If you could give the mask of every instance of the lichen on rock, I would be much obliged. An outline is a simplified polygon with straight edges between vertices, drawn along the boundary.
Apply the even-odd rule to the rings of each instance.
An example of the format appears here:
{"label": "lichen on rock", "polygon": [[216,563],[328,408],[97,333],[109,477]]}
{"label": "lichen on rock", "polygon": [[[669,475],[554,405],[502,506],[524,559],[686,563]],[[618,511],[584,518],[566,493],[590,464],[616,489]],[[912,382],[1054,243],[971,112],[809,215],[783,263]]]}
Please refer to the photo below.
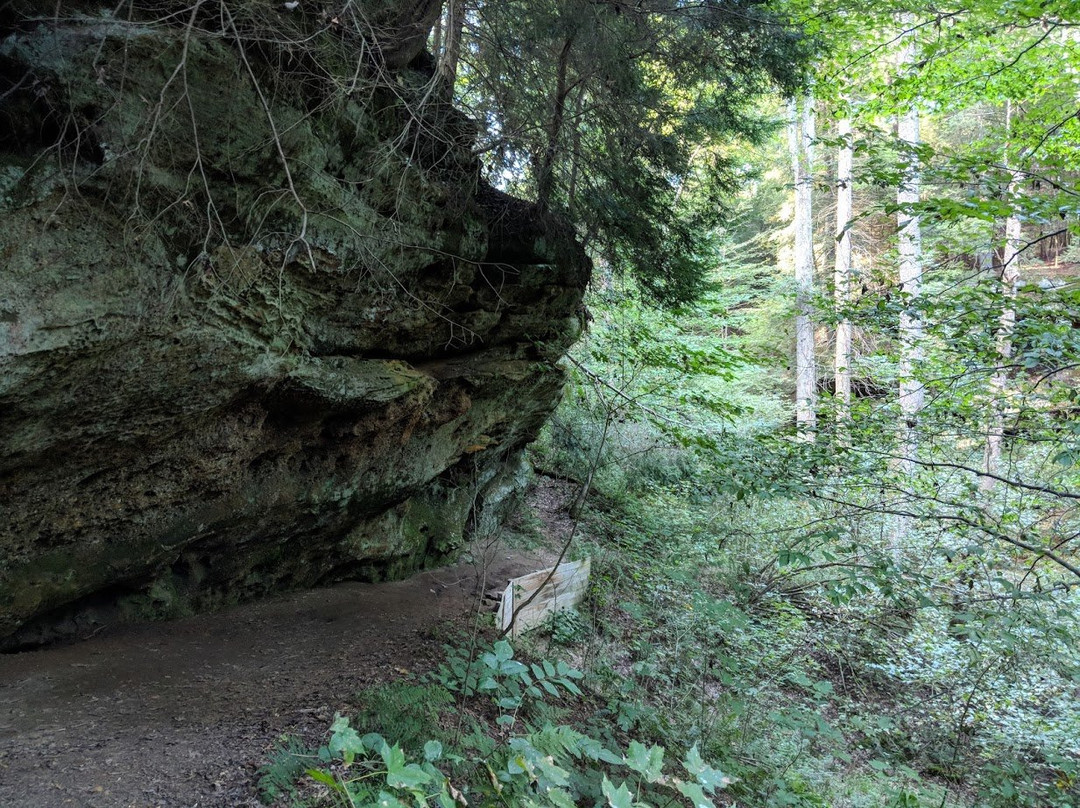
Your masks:
{"label": "lichen on rock", "polygon": [[281,588],[401,573],[460,547],[468,527],[491,519],[515,488],[521,453],[558,400],[563,379],[557,360],[580,331],[579,308],[589,266],[570,229],[556,217],[484,185],[472,149],[473,125],[450,105],[416,45],[431,3],[417,3],[413,18],[386,2],[347,3],[356,18],[312,9],[294,16],[273,2],[148,2],[125,4],[122,18],[110,5],[86,2],[52,4],[8,3],[0,14],[0,441],[0,646],[13,647],[91,629],[96,621],[181,613],[253,597]]}

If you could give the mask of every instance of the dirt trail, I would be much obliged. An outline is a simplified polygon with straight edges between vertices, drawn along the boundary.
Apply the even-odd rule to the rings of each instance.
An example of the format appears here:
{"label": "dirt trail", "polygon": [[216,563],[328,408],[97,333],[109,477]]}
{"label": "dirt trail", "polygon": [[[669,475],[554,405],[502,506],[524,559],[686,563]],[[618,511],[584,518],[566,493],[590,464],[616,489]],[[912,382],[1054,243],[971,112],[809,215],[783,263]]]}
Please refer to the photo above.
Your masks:
{"label": "dirt trail", "polygon": [[[273,742],[284,732],[317,736],[357,690],[429,668],[441,653],[440,627],[474,610],[481,590],[552,562],[552,551],[524,552],[496,544],[475,552],[478,560],[422,573],[404,581],[379,584],[348,583],[325,589],[299,592],[213,614],[167,623],[123,627],[78,644],[0,657],[0,808],[196,808],[261,805],[255,797],[255,773]],[[569,527],[560,511],[564,492],[547,480],[529,500],[553,541]]]}

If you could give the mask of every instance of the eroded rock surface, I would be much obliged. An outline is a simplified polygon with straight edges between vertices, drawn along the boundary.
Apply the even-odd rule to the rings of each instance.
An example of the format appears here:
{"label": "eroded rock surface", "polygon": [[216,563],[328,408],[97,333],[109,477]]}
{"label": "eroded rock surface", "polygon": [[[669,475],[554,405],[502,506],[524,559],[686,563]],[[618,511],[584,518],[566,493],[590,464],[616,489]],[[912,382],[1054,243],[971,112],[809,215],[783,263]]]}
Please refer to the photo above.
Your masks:
{"label": "eroded rock surface", "polygon": [[[0,647],[16,647],[66,634],[87,634],[111,620],[179,614],[290,587],[399,574],[453,550],[476,523],[495,518],[520,484],[520,453],[559,399],[563,377],[555,362],[576,335],[588,264],[565,224],[481,183],[470,122],[451,108],[416,45],[432,4],[416,3],[412,19],[393,4],[369,2],[316,10],[293,16],[281,4],[252,1],[187,3],[157,1],[128,6],[64,3],[35,18],[36,3],[7,3],[0,17],[0,394]],[[383,20],[381,44],[360,21]],[[393,26],[377,15],[393,8]]]}

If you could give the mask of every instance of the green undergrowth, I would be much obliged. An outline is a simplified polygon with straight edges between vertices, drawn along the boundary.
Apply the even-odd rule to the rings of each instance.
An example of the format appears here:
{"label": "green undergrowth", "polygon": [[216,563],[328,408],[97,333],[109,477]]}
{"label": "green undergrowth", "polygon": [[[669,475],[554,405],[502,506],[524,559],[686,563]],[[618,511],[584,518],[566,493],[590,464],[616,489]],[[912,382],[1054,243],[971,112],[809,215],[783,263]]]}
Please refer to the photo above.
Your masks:
{"label": "green undergrowth", "polygon": [[704,760],[696,744],[673,753],[662,746],[614,735],[587,714],[594,697],[579,686],[585,675],[563,659],[543,658],[523,662],[507,640],[477,641],[447,646],[445,661],[420,684],[397,682],[362,693],[357,714],[336,717],[322,746],[310,750],[293,738],[282,739],[263,767],[259,784],[261,798],[268,804],[303,806],[439,806],[474,805],[567,806],[595,804],[629,808],[660,804],[711,805],[710,797],[731,785],[731,778]]}
{"label": "green undergrowth", "polygon": [[[1062,807],[1080,804],[1080,655],[1076,647],[1078,592],[1016,549],[975,539],[946,520],[911,519],[829,503],[829,489],[845,485],[815,452],[746,435],[699,454],[668,447],[667,456],[682,455],[658,471],[630,445],[610,440],[601,450],[582,553],[593,556],[592,635],[578,653],[589,660],[588,680],[605,705],[596,715],[627,734],[661,744],[693,745],[735,780],[719,803],[752,806]],[[557,435],[548,434],[542,458],[557,474],[572,455]],[[595,413],[578,406],[561,417],[586,423],[573,434],[596,435]],[[940,478],[916,481],[945,498],[948,483]],[[873,497],[848,487],[848,501]]]}
{"label": "green undergrowth", "polygon": [[[573,554],[592,557],[592,579],[586,603],[511,644],[497,638],[490,616],[445,646],[442,662],[426,676],[390,683],[357,695],[355,712],[338,717],[317,749],[279,748],[264,770],[263,796],[278,805],[323,806],[716,806],[868,808],[1066,808],[1080,803],[1078,759],[1080,661],[1074,643],[1077,594],[1014,592],[985,574],[1017,560],[970,547],[949,559],[949,538],[922,527],[912,530],[909,550],[898,554],[886,541],[897,525],[883,514],[841,515],[789,487],[761,488],[742,495],[712,483],[698,456],[686,453],[670,464],[640,452],[597,468]],[[798,453],[757,462],[759,477],[800,479]],[[574,478],[543,443],[534,461],[554,474]],[[627,447],[614,440],[606,446],[613,459]],[[748,462],[733,454],[730,470]],[[577,484],[565,483],[569,502]]]}
{"label": "green undergrowth", "polygon": [[[674,316],[615,301],[597,307],[591,338],[575,349],[565,401],[533,448],[533,462],[581,519],[570,558],[592,557],[592,579],[585,604],[510,644],[498,640],[490,617],[446,648],[443,664],[423,680],[393,683],[382,693],[362,695],[359,712],[338,718],[319,748],[306,751],[294,799],[305,805],[668,806],[771,808],[1068,808],[1080,804],[1080,592],[1063,567],[1037,548],[1057,548],[1066,563],[1078,563],[1068,544],[1080,532],[1075,497],[1080,471],[1066,451],[1074,425],[1042,412],[1011,439],[1005,483],[986,491],[971,470],[983,445],[966,434],[985,407],[979,398],[939,391],[920,422],[926,427],[918,470],[896,464],[896,411],[872,399],[855,403],[847,434],[820,433],[816,442],[796,441],[782,418],[781,375],[761,347],[765,336],[746,332],[736,349],[716,349],[713,320],[745,312],[736,284],[701,311]],[[518,531],[543,536],[543,526],[526,516]],[[731,399],[735,387],[754,391]]]}

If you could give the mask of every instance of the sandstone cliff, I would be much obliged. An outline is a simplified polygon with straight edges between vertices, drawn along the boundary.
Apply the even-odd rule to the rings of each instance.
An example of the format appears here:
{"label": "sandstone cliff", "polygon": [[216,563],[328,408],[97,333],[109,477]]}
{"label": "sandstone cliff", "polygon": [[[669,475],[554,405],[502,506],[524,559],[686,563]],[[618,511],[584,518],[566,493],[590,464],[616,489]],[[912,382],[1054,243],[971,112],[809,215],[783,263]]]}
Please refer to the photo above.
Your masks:
{"label": "sandstone cliff", "polygon": [[520,453],[559,399],[563,376],[555,362],[576,335],[588,263],[564,223],[481,183],[470,122],[449,106],[421,51],[432,3],[305,3],[294,14],[278,2],[149,2],[138,3],[7,3],[0,13],[0,535],[0,647],[15,647],[120,619],[176,614],[298,586],[400,573],[454,550],[477,522],[494,518],[519,483]]}

